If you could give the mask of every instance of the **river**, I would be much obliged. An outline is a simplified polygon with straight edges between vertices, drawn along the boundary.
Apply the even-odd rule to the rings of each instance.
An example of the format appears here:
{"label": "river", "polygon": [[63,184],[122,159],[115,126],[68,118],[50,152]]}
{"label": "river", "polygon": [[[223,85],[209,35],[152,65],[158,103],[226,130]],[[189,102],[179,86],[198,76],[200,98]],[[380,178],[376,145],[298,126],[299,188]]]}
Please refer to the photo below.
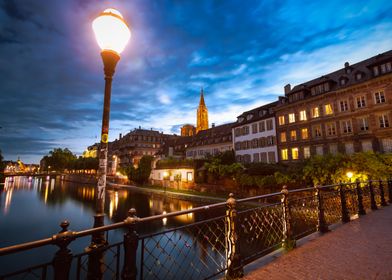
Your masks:
{"label": "river", "polygon": [[[58,232],[60,222],[66,219],[70,222],[69,230],[78,231],[92,227],[93,223],[95,186],[63,181],[60,177],[54,178],[16,177],[12,179],[8,176],[4,185],[0,187],[0,248],[20,243],[49,237]],[[119,189],[107,188],[105,202],[105,224],[123,221],[126,217],[129,208],[135,208],[139,217],[143,217],[193,208],[202,204],[193,202],[170,198],[160,195],[155,195],[137,192],[126,189]],[[45,246],[49,248],[34,249],[26,253],[19,253],[4,257],[0,257],[0,275],[23,267],[51,260],[56,249],[54,246]],[[193,213],[159,221],[137,230],[142,234],[151,233],[175,226],[185,225],[206,218],[202,215],[197,217]],[[70,246],[73,252],[78,253],[90,242],[85,238],[74,242]],[[122,240],[124,229],[110,233],[110,242]]]}

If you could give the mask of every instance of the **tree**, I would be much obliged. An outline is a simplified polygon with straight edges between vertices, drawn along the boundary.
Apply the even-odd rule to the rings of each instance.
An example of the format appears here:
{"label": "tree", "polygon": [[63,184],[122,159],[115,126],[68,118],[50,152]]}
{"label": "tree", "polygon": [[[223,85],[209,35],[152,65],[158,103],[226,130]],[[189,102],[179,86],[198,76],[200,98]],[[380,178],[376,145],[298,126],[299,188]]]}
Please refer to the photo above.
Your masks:
{"label": "tree", "polygon": [[129,179],[139,184],[143,184],[147,182],[151,173],[151,165],[153,160],[153,156],[143,156],[140,161],[139,164],[138,168],[133,168],[135,167],[131,166],[127,168],[128,174],[127,174]]}
{"label": "tree", "polygon": [[62,171],[65,169],[72,167],[73,163],[77,159],[75,155],[67,148],[63,149],[60,148],[56,148],[49,152],[49,155],[44,156],[43,161],[44,159],[46,170],[50,165],[51,169],[51,170]]}

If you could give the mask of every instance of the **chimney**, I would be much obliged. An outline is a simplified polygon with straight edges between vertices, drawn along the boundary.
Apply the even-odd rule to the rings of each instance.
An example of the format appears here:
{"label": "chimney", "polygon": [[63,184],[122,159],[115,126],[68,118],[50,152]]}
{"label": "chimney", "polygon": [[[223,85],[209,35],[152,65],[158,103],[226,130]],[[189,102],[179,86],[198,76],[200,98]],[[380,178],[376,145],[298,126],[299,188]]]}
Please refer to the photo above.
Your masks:
{"label": "chimney", "polygon": [[349,67],[349,62],[345,62],[344,66],[345,68]]}
{"label": "chimney", "polygon": [[215,126],[215,123],[212,123],[212,128],[216,127]]}
{"label": "chimney", "polygon": [[123,138],[122,137],[122,133],[119,134],[119,139]]}
{"label": "chimney", "polygon": [[284,86],[284,92],[286,96],[290,93],[291,89],[291,85],[289,84],[288,84]]}

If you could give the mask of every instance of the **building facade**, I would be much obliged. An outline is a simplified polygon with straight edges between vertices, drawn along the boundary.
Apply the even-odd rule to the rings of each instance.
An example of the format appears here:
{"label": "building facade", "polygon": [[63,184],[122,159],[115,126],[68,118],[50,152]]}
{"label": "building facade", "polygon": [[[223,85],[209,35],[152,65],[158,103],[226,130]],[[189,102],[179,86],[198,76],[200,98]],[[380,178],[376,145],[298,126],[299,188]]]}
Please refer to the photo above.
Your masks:
{"label": "building facade", "polygon": [[192,142],[187,146],[186,151],[186,158],[193,159],[199,159],[204,158],[208,156],[213,156],[226,151],[230,151],[233,149],[232,136],[232,131],[231,133],[233,123],[225,124],[226,125],[214,126],[209,129],[200,131],[192,138]]}
{"label": "building facade", "polygon": [[192,136],[196,134],[196,129],[194,125],[188,124],[186,124],[181,127],[181,136]]}
{"label": "building facade", "polygon": [[201,131],[204,130],[208,129],[209,125],[208,120],[208,110],[205,103],[204,98],[204,93],[203,89],[201,89],[199,107],[198,105],[197,113],[197,117],[196,134]]}
{"label": "building facade", "polygon": [[232,132],[233,143],[237,162],[249,163],[252,162],[275,163],[278,161],[276,136],[276,129],[274,109],[279,102],[275,102],[254,109],[246,112],[237,117],[237,122],[233,125]]}
{"label": "building facade", "polygon": [[293,161],[307,158],[316,155],[343,153],[348,154],[365,151],[384,152],[392,152],[392,129],[391,125],[392,115],[392,50],[352,65],[346,62],[342,69],[294,87],[292,90],[289,84],[285,88],[285,97],[281,98],[276,108],[277,132],[279,155],[279,161]]}
{"label": "building facade", "polygon": [[109,143],[108,168],[114,175],[118,166],[126,166],[131,164],[136,166],[144,155],[149,155],[153,156],[160,150],[162,145],[167,141],[178,136],[166,134],[155,130],[147,130],[139,127],[139,129],[135,129],[127,134],[123,136],[120,133],[119,139]]}

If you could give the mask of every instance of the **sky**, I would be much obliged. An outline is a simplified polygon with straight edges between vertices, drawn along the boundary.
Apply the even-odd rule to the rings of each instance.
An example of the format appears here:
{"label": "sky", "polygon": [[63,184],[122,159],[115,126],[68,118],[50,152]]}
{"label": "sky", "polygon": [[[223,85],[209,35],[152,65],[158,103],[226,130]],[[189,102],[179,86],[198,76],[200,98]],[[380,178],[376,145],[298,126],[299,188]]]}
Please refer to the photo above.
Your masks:
{"label": "sky", "polygon": [[209,122],[217,125],[232,122],[243,112],[276,100],[281,95],[286,84],[296,85],[342,68],[345,62],[355,63],[388,50],[392,49],[392,1],[362,0],[297,1],[287,0],[261,1],[245,0],[124,0],[120,1],[90,0],[0,0],[0,149],[6,160],[20,159],[26,163],[36,163],[53,148],[68,148],[79,156],[88,146],[100,140],[104,82],[100,51],[91,28],[92,21],[103,10],[110,7],[119,10],[131,27],[132,38],[122,54],[113,80],[109,137],[110,141],[138,127],[179,134],[181,125],[188,123],[195,124],[200,89],[204,88],[206,105],[209,111]]}

